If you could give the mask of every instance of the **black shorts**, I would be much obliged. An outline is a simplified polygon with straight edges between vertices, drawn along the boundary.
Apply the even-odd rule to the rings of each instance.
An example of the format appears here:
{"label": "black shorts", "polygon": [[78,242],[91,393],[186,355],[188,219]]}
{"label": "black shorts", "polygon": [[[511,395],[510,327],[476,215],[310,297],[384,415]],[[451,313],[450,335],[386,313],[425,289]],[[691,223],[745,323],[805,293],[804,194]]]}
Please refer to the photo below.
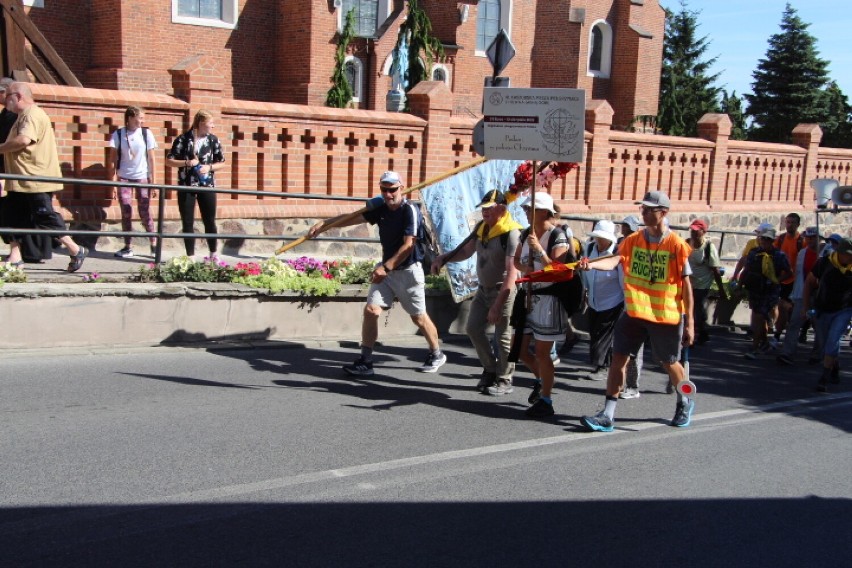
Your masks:
{"label": "black shorts", "polygon": [[[38,193],[8,192],[2,201],[0,208],[0,226],[18,229],[32,228],[50,230],[66,230],[66,224],[61,215],[53,209],[52,202],[53,193]],[[19,234],[15,235],[4,234],[2,240],[8,244],[13,241],[20,241],[24,235]]]}
{"label": "black shorts", "polygon": [[780,293],[780,299],[790,302],[790,296],[792,292],[794,286],[794,282],[787,284],[781,284]]}

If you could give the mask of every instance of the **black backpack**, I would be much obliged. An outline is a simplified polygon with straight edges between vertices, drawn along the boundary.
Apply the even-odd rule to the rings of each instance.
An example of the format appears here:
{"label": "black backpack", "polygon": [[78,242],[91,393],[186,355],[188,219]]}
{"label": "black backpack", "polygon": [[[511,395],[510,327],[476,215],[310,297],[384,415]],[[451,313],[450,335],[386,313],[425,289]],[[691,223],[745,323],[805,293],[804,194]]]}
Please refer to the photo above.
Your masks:
{"label": "black backpack", "polygon": [[758,253],[752,258],[748,259],[744,273],[740,278],[740,283],[742,287],[752,294],[759,295],[765,292],[768,286],[768,280],[763,273],[763,257],[770,254],[764,251]]}
{"label": "black backpack", "polygon": [[[575,273],[575,277],[570,280],[559,282],[555,282],[546,287],[535,290],[535,294],[546,295],[554,295],[558,297],[560,302],[570,317],[582,307],[583,295],[583,286],[582,279]],[[555,242],[558,237],[558,231],[565,233],[564,228],[557,226],[551,231],[546,248],[548,257],[555,245]],[[576,261],[576,252],[575,243],[569,237],[567,258],[564,260],[568,263]],[[520,241],[521,245],[528,236],[531,229],[528,227],[522,231]]]}

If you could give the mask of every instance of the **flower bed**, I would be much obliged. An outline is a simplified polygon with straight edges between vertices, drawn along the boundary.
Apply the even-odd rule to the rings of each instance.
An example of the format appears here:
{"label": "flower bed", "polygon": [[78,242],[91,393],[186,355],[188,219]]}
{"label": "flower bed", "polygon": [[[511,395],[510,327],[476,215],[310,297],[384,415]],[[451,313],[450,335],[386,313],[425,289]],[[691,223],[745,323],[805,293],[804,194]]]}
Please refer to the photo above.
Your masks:
{"label": "flower bed", "polygon": [[[375,265],[375,261],[353,261],[349,259],[324,261],[304,256],[296,259],[283,260],[273,257],[260,262],[237,263],[232,266],[215,257],[209,257],[197,262],[188,257],[180,256],[172,259],[160,265],[150,264],[140,269],[137,280],[144,283],[151,282],[169,283],[174,282],[218,282],[243,284],[250,287],[267,289],[274,293],[290,291],[317,297],[338,295],[343,284],[365,285],[369,283]],[[427,287],[434,289],[447,289],[446,279],[441,277],[427,277]]]}
{"label": "flower bed", "polygon": [[0,263],[0,287],[5,283],[25,283],[27,280],[27,275],[20,267],[12,265],[8,263]]}

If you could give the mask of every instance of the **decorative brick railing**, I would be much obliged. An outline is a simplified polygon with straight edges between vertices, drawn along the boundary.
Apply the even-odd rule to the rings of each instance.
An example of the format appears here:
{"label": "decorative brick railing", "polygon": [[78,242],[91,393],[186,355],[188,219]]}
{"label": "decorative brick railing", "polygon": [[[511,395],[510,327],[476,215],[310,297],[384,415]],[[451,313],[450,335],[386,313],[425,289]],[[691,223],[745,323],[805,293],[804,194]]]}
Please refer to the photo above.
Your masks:
{"label": "decorative brick railing", "polygon": [[[188,127],[195,112],[203,107],[217,115],[215,130],[224,145],[228,166],[217,174],[218,187],[269,192],[269,197],[220,194],[218,210],[219,219],[271,219],[325,217],[356,207],[349,202],[277,197],[282,192],[365,197],[374,196],[380,173],[395,168],[410,186],[474,159],[470,136],[477,118],[452,116],[453,96],[441,82],[423,82],[409,93],[410,113],[393,113],[222,99],[222,80],[208,59],[198,56],[172,70],[175,97],[163,94],[33,85],[36,98],[54,122],[64,176],[103,180],[109,134],[122,124],[124,107],[133,104],[146,108],[146,123],[159,141],[157,183],[176,184],[177,170],[163,166],[165,157],[175,137]],[[819,147],[821,132],[817,125],[799,125],[793,132],[794,145],[729,141],[731,125],[727,115],[706,115],[699,123],[700,139],[618,132],[611,129],[613,110],[606,101],[593,100],[587,104],[585,141],[586,161],[550,190],[566,213],[621,212],[634,209],[633,202],[649,189],[664,189],[677,201],[679,211],[704,212],[762,211],[770,212],[812,208],[811,179],[831,176],[843,184],[852,184],[852,151]],[[111,188],[69,185],[58,196],[66,216],[84,222],[116,222],[121,216]],[[176,195],[169,190],[165,217],[177,220]]]}

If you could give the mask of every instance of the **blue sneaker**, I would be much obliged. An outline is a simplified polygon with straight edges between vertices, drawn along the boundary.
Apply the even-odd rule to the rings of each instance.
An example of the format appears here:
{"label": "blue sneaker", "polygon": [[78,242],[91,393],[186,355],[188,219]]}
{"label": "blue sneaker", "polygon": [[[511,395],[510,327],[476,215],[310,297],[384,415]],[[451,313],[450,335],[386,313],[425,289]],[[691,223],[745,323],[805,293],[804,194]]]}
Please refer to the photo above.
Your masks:
{"label": "blue sneaker", "polygon": [[680,427],[686,427],[690,425],[691,421],[691,417],[694,411],[695,403],[694,399],[690,399],[688,404],[677,403],[675,415],[670,424],[671,426]]}
{"label": "blue sneaker", "polygon": [[614,428],[613,421],[602,411],[593,416],[583,416],[580,421],[583,426],[590,432],[596,431],[599,432],[611,432]]}

